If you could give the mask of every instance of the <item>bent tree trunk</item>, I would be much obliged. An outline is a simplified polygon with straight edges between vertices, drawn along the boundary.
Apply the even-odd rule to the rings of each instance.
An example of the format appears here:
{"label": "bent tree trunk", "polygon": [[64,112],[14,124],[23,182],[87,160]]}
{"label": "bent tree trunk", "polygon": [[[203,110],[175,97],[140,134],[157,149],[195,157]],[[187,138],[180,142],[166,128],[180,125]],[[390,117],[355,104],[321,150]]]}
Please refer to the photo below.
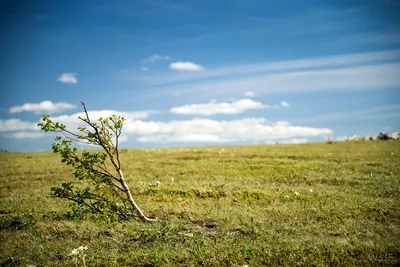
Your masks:
{"label": "bent tree trunk", "polygon": [[[84,102],[81,102],[87,119],[82,120],[91,126],[95,133],[95,137],[98,144],[104,149],[107,154],[119,177],[116,178],[121,185],[126,195],[128,201],[132,208],[132,211],[137,214],[138,217],[143,221],[147,222],[156,221],[156,219],[147,217],[142,211],[134,200],[129,188],[124,178],[119,157],[118,146],[118,139],[121,133],[122,124],[119,130],[115,128],[113,131],[117,140],[114,146],[111,142],[105,142],[103,137],[106,137],[99,132],[99,127],[92,123],[90,119]],[[112,153],[112,150],[115,151],[115,154]],[[101,121],[103,127],[105,126]]]}
{"label": "bent tree trunk", "polygon": [[139,217],[142,220],[147,222],[156,221],[156,219],[154,218],[150,218],[145,215],[136,203],[133,198],[128,186],[124,180],[122,171],[119,171],[119,173],[121,181],[122,186],[124,189],[128,198],[129,203],[131,204],[132,208],[136,213]]}
{"label": "bent tree trunk", "polygon": [[[74,202],[81,208],[88,209],[92,212],[96,213],[105,214],[110,211],[113,213],[126,218],[126,212],[136,215],[144,222],[149,222],[157,220],[145,215],[134,200],[121,169],[121,164],[118,147],[119,143],[119,138],[122,132],[123,123],[125,119],[114,114],[107,118],[100,118],[96,121],[91,121],[84,102],[81,102],[84,110],[84,118],[77,117],[87,125],[78,127],[78,133],[68,130],[65,125],[58,122],[53,122],[48,115],[42,115],[42,122],[37,124],[46,132],[51,132],[60,133],[65,136],[56,136],[56,142],[52,146],[53,152],[61,155],[61,162],[67,165],[71,165],[75,169],[74,176],[80,180],[87,180],[93,187],[89,186],[82,190],[72,185],[72,183],[63,183],[61,187],[53,187],[52,190],[54,196],[67,199]],[[104,150],[97,152],[84,151],[79,154],[76,147],[71,146],[72,142],[79,142],[99,146]],[[110,170],[107,162],[112,164],[112,170]],[[119,205],[121,200],[123,206]]]}

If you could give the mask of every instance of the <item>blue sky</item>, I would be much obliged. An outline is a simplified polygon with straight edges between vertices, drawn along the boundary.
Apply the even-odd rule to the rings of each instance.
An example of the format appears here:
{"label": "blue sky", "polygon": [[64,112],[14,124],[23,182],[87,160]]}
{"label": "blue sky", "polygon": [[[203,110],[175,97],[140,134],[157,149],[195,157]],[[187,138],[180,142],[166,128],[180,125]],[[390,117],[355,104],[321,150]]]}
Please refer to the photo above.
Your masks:
{"label": "blue sky", "polygon": [[79,126],[76,118],[81,111],[80,100],[84,100],[94,117],[117,113],[128,118],[124,130],[123,147],[154,147],[225,144],[259,144],[280,142],[291,143],[321,141],[328,137],[334,139],[346,136],[376,134],[382,131],[400,131],[400,22],[396,15],[400,10],[400,2],[394,0],[296,1],[233,0],[229,1],[205,0],[87,1],[40,0],[36,1],[2,1],[0,5],[1,52],[0,148],[15,151],[49,150],[54,137],[43,133],[35,126],[43,112],[71,127]]}

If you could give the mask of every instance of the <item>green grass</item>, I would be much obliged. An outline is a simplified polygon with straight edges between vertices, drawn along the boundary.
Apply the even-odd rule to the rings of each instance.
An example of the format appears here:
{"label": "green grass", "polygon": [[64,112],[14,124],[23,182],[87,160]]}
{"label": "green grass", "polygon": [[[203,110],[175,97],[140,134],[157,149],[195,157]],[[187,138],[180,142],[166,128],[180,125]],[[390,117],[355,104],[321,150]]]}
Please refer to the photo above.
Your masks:
{"label": "green grass", "polygon": [[[32,153],[0,153],[0,265],[5,266],[74,266],[74,257],[68,256],[74,248],[87,245],[86,266],[331,266],[372,266],[400,264],[400,141],[381,142],[348,142],[329,144],[279,145],[139,150],[123,150],[121,154],[125,176],[137,202],[147,214],[159,218],[159,222],[145,224],[136,220],[124,221],[110,224],[96,220],[79,221],[68,219],[65,215],[69,209],[67,201],[50,197],[50,188],[66,181],[73,181],[70,168],[61,165],[59,156],[50,152]],[[157,180],[161,182],[159,187],[153,186]]]}

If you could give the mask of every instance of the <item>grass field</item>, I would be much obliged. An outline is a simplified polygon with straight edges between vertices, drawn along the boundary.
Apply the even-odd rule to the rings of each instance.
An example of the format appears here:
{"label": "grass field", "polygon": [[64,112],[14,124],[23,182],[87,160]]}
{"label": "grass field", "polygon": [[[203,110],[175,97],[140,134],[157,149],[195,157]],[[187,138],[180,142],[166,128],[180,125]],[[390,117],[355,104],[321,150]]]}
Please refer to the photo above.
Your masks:
{"label": "grass field", "polygon": [[161,221],[147,224],[136,220],[108,223],[94,219],[82,221],[68,219],[65,215],[69,209],[67,201],[50,197],[50,188],[66,181],[73,181],[70,168],[61,165],[59,156],[50,152],[32,153],[0,153],[0,266],[74,266],[83,262],[69,255],[73,249],[86,245],[85,266],[338,266],[363,266],[400,265],[400,141],[348,142],[329,144],[278,145],[130,150],[122,150],[123,170],[137,202],[148,215],[155,216]]}

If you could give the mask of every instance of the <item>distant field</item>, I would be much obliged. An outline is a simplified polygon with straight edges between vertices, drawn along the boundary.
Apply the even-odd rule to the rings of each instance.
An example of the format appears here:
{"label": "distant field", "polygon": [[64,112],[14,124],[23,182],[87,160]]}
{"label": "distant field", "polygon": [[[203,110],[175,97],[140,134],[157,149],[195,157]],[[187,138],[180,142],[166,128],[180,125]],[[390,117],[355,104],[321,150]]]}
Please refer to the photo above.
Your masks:
{"label": "distant field", "polygon": [[[160,222],[147,224],[134,220],[109,224],[94,220],[76,221],[64,217],[69,208],[66,201],[49,197],[50,188],[66,181],[73,181],[70,168],[61,165],[59,156],[50,152],[32,153],[0,153],[0,266],[75,266],[70,250],[87,245],[86,266],[334,266],[363,266],[400,265],[400,141],[377,142],[348,142],[328,144],[277,145],[168,149],[122,150],[123,170],[137,202],[146,213],[159,218]],[[161,186],[154,186],[158,180]]]}

